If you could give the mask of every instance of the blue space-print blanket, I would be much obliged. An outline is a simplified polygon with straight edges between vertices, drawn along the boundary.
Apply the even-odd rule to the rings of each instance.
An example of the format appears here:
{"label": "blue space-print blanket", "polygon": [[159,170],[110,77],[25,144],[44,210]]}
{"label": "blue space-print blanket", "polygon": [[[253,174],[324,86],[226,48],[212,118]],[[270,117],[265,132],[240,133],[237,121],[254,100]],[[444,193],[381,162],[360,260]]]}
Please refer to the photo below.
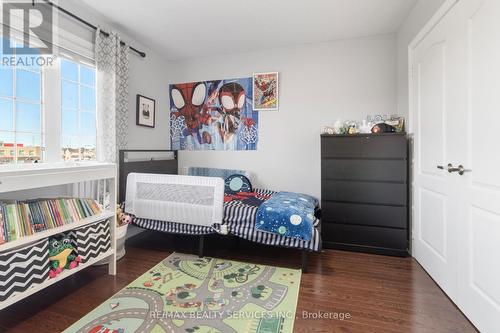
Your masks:
{"label": "blue space-print blanket", "polygon": [[256,229],[263,231],[275,233],[287,237],[299,238],[306,241],[310,241],[313,231],[313,225],[315,218],[315,210],[318,204],[318,200],[308,195],[290,192],[279,192],[261,204],[258,208],[256,218]]}

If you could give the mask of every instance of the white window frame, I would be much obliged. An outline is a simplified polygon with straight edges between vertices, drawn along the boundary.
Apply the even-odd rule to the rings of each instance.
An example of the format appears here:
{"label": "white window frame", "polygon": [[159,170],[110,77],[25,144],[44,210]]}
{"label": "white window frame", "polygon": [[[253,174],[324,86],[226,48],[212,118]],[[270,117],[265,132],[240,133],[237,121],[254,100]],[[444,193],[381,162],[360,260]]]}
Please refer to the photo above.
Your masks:
{"label": "white window frame", "polygon": [[52,66],[46,66],[43,68],[44,74],[42,85],[46,87],[53,87],[53,89],[44,89],[44,108],[45,106],[44,114],[45,144],[44,148],[45,158],[44,162],[61,162],[62,160],[60,152],[61,150],[61,98],[59,57],[56,57]]}
{"label": "white window frame", "polygon": [[[78,22],[74,23],[65,19],[60,22],[58,14],[53,15],[53,50],[54,54],[52,66],[42,66],[40,70],[41,78],[41,137],[40,141],[41,149],[40,158],[43,163],[64,162],[61,151],[62,147],[62,107],[61,84],[61,75],[60,56],[87,66],[95,68],[95,64],[93,60],[94,54],[94,32],[87,29],[82,30]],[[24,17],[18,16],[12,16],[11,23],[13,27],[10,37],[22,42],[23,35],[14,28],[16,26],[22,26]],[[99,124],[96,119],[96,160],[99,140],[97,133]],[[16,153],[15,163],[18,163],[17,158],[17,145],[14,149]],[[3,19],[0,14],[0,27],[3,23]],[[97,69],[96,72],[96,83],[95,88],[97,93]],[[15,74],[13,73],[14,78],[13,84],[15,90]],[[96,117],[97,119],[97,98],[96,96]],[[67,52],[70,54],[64,54],[65,50],[72,50]],[[14,136],[14,143],[17,144],[17,140]],[[15,112],[14,115],[14,128],[15,130]],[[14,107],[15,109],[15,99],[13,99]],[[0,9],[3,7],[0,2]]]}

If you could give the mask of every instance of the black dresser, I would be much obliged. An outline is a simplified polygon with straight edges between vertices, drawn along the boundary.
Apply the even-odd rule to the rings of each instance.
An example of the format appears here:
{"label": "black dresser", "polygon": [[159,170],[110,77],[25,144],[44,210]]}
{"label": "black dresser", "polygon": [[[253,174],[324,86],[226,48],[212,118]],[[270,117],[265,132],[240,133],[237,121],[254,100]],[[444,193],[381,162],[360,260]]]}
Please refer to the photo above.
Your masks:
{"label": "black dresser", "polygon": [[326,248],[331,248],[401,256],[408,256],[408,144],[406,133],[336,135],[321,135],[322,224],[322,239]]}

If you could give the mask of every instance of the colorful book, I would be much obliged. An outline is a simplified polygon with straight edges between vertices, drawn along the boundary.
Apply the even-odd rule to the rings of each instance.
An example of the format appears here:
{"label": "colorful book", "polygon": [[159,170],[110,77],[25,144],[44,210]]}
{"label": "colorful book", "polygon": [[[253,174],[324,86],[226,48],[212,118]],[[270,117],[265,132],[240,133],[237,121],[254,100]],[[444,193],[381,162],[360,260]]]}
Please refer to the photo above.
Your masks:
{"label": "colorful book", "polygon": [[45,230],[55,228],[87,218],[101,213],[102,210],[100,206],[95,200],[87,198],[58,198],[54,199],[46,199],[22,201],[7,201],[0,202],[0,244],[1,244],[34,234]]}
{"label": "colorful book", "polygon": [[5,221],[3,217],[3,204],[0,203],[0,244],[2,244],[8,241],[6,234]]}

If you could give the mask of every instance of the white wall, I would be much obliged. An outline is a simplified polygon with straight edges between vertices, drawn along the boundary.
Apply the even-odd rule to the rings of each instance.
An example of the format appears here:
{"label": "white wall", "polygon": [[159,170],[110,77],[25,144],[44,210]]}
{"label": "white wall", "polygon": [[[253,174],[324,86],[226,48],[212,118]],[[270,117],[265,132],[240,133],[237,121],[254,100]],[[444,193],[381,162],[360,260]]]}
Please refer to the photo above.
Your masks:
{"label": "white wall", "polygon": [[[170,68],[170,64],[154,52],[150,50],[146,50],[147,54],[147,58],[141,58],[132,53],[130,56],[130,80],[129,91],[130,95],[129,108],[129,126],[128,149],[170,149],[169,116],[169,99],[168,86],[174,70]],[[155,129],[136,125],[136,96],[137,93],[156,100],[156,126]]]}
{"label": "white wall", "polygon": [[320,128],[324,125],[332,125],[338,117],[344,120],[362,120],[369,114],[395,114],[397,107],[396,34],[297,46],[249,53],[207,57],[174,62],[177,73],[168,77],[170,83],[252,76],[253,72],[276,71],[280,72],[280,110],[276,112],[259,112],[260,135],[257,151],[236,151],[232,152],[216,151],[180,152],[180,167],[199,166],[246,169],[255,175],[254,185],[279,190],[287,190],[307,193],[320,197]]}
{"label": "white wall", "polygon": [[405,116],[408,120],[409,109],[408,105],[409,101],[408,92],[409,87],[408,84],[409,75],[408,66],[408,45],[444,2],[446,0],[418,0],[410,13],[401,26],[397,34],[398,70],[398,82],[397,86],[398,90],[398,113]]}

